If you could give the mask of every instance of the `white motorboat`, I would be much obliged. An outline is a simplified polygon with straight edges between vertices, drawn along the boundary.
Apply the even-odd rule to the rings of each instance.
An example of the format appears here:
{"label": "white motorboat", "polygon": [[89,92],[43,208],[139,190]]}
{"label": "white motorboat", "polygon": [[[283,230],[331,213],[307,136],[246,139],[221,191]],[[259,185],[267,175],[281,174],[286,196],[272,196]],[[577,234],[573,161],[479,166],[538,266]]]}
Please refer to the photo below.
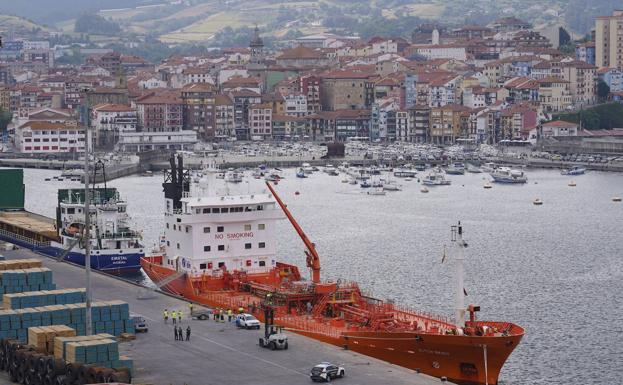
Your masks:
{"label": "white motorboat", "polygon": [[482,173],[483,171],[478,167],[474,165],[468,163],[466,167],[466,171],[469,173]]}
{"label": "white motorboat", "polygon": [[332,165],[326,165],[323,170],[323,171],[329,175],[334,176],[335,176],[339,175],[338,170]]}
{"label": "white motorboat", "polygon": [[404,168],[399,168],[394,170],[393,174],[395,177],[406,178],[412,178],[416,176],[417,172],[413,170]]}
{"label": "white motorboat", "polygon": [[383,189],[386,191],[401,191],[401,189],[397,184],[390,182],[383,185]]}
{"label": "white motorboat", "polygon": [[449,165],[446,170],[446,173],[450,175],[464,175],[465,171],[465,165],[460,162],[456,162]]}
{"label": "white motorboat", "polygon": [[494,172],[497,168],[497,166],[496,164],[491,162],[486,162],[488,163],[484,163],[481,167],[481,171],[486,173],[490,173]]}
{"label": "white motorboat", "polygon": [[522,170],[517,170],[506,167],[500,167],[490,174],[496,183],[522,184],[527,182],[527,177]]}
{"label": "white motorboat", "polygon": [[451,181],[445,178],[445,175],[437,169],[434,169],[422,179],[422,184],[429,186],[450,185]]}
{"label": "white motorboat", "polygon": [[369,190],[366,193],[369,195],[384,195],[387,193],[383,190],[382,186],[381,188],[377,188]]}
{"label": "white motorboat", "polygon": [[313,167],[308,163],[302,163],[301,168],[305,173],[306,174],[311,174],[315,171],[315,167]]}

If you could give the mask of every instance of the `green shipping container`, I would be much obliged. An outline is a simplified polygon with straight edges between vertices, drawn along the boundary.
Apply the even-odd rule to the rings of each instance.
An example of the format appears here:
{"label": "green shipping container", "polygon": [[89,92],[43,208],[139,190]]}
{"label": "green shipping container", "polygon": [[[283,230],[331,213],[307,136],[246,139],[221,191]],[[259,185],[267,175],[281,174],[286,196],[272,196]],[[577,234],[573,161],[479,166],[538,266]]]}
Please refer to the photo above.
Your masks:
{"label": "green shipping container", "polygon": [[24,209],[25,191],[25,186],[23,182],[23,169],[0,169],[0,210],[5,209]]}

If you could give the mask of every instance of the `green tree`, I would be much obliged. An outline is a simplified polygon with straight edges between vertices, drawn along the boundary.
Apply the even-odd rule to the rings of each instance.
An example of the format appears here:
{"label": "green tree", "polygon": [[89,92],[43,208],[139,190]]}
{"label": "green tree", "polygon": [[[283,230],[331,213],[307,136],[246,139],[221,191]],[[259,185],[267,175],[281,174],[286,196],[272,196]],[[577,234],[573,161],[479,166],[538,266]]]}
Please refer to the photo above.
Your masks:
{"label": "green tree", "polygon": [[598,79],[597,86],[597,94],[600,100],[603,101],[607,98],[610,92],[610,88],[607,83],[602,80],[603,79]]}
{"label": "green tree", "polygon": [[6,130],[8,125],[11,121],[12,119],[12,113],[1,108],[0,109],[0,133],[5,131]]}

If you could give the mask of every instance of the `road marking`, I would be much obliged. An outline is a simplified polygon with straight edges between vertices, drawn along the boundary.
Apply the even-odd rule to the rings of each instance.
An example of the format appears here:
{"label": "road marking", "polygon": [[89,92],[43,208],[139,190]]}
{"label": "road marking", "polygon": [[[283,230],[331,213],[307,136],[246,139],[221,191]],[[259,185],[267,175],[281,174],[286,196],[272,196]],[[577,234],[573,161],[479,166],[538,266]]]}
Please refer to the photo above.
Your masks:
{"label": "road marking", "polygon": [[252,358],[279,368],[298,374],[302,375],[306,377],[308,376],[308,374],[289,368],[271,361],[263,359],[252,354],[236,349],[232,347],[199,335],[197,337],[226,349]]}

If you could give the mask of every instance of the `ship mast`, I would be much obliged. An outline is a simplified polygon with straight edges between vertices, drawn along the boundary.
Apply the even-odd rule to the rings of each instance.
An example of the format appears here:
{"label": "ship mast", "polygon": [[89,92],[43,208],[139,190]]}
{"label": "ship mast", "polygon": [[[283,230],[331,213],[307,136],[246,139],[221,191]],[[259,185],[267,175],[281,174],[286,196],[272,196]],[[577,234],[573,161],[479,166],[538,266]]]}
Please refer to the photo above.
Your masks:
{"label": "ship mast", "polygon": [[303,241],[307,249],[306,253],[307,259],[307,267],[311,269],[312,273],[312,283],[320,283],[320,259],[314,245],[306,235],[287,208],[268,181],[266,184],[287,217]]}
{"label": "ship mast", "polygon": [[460,220],[456,226],[451,226],[451,240],[456,246],[456,250],[454,258],[455,268],[455,318],[456,326],[460,328],[465,328],[465,307],[464,298],[465,294],[464,283],[464,248],[467,247],[467,243],[462,239],[463,232]]}

